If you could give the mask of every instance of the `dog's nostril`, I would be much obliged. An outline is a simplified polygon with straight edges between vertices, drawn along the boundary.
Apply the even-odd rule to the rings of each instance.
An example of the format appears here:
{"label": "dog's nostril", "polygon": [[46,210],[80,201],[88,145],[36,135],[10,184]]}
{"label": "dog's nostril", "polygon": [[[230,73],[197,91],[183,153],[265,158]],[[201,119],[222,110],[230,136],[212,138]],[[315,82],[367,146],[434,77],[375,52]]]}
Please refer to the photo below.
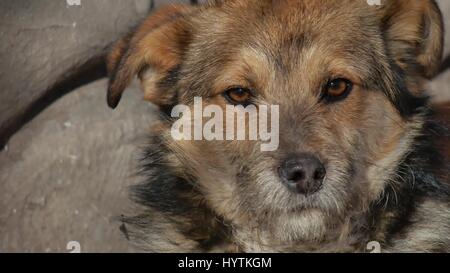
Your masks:
{"label": "dog's nostril", "polygon": [[305,178],[304,172],[302,171],[297,171],[293,173],[288,179],[288,180],[292,181],[296,181],[301,180]]}
{"label": "dog's nostril", "polygon": [[317,180],[323,180],[325,178],[326,172],[324,168],[322,166],[321,168],[317,169],[315,173],[314,174],[314,179]]}
{"label": "dog's nostril", "polygon": [[311,155],[306,154],[303,154],[292,157],[285,161],[283,163],[279,170],[280,176],[284,183],[291,189],[299,193],[304,194],[309,194],[318,191],[321,187],[326,174],[325,168],[319,159]]}

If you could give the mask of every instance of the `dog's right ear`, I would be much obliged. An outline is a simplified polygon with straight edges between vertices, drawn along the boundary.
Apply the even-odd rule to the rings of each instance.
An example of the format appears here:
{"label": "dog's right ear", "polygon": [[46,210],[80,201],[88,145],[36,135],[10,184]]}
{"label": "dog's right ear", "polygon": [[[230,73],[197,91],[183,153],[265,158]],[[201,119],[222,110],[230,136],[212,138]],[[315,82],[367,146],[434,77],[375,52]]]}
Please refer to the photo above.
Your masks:
{"label": "dog's right ear", "polygon": [[417,70],[424,77],[430,79],[439,71],[443,53],[443,17],[435,0],[384,0],[382,22],[388,51],[393,57],[398,65],[403,68],[408,67],[414,67],[410,70]]}
{"label": "dog's right ear", "polygon": [[184,5],[172,5],[158,11],[152,15],[133,32],[116,43],[107,58],[107,66],[109,77],[109,82],[107,98],[108,105],[112,108],[116,108],[120,101],[123,92],[128,86],[135,76],[139,76],[142,83],[144,94],[144,99],[161,106],[168,104],[175,94],[165,94],[158,88],[157,83],[169,75],[169,73],[180,64],[182,55],[190,40],[190,32],[189,23],[186,15],[192,12],[195,7]]}

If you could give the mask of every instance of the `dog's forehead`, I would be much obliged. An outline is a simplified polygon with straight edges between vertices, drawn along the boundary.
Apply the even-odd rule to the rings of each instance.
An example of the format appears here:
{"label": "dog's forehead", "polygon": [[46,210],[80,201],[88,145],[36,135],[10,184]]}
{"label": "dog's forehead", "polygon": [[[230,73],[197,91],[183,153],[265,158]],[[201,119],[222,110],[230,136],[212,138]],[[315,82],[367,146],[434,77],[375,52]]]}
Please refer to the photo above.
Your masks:
{"label": "dog's forehead", "polygon": [[[245,57],[262,60],[262,62],[253,62],[260,67],[279,67],[286,68],[290,71],[307,66],[324,67],[330,62],[337,62],[346,63],[351,67],[352,61],[356,62],[354,66],[369,67],[368,62],[374,59],[369,55],[374,49],[382,45],[378,22],[375,16],[378,8],[372,7],[362,0],[279,0],[275,1],[267,0],[226,1],[226,6],[219,6],[213,10],[214,13],[204,17],[201,22],[203,26],[196,44],[197,53],[201,47],[202,55],[195,54],[196,60],[224,58],[216,63],[224,63],[229,58],[241,60]],[[264,66],[264,59],[272,65]],[[216,53],[220,48],[220,54]]]}
{"label": "dog's forehead", "polygon": [[291,27],[297,25],[325,22],[333,22],[337,23],[360,18],[367,16],[377,14],[375,13],[382,6],[372,5],[370,0],[233,0],[225,1],[224,5],[219,6],[220,9],[226,12],[231,16],[242,17],[247,17],[257,22],[258,17],[261,20],[277,20],[284,23],[286,27]]}
{"label": "dog's forehead", "polygon": [[[368,37],[372,34],[377,35],[378,27],[377,8],[369,5],[366,0],[248,0],[226,1],[224,6],[219,6],[220,20],[212,19],[216,22],[220,22],[221,26],[215,26],[216,29],[221,29],[221,34],[233,36],[235,40],[239,39],[243,42],[260,44],[267,49],[271,47],[275,50],[282,49],[283,45],[303,47],[310,42],[318,46],[322,44],[328,48],[335,47],[341,49],[349,47],[363,37]],[[207,21],[208,26],[215,24]]]}

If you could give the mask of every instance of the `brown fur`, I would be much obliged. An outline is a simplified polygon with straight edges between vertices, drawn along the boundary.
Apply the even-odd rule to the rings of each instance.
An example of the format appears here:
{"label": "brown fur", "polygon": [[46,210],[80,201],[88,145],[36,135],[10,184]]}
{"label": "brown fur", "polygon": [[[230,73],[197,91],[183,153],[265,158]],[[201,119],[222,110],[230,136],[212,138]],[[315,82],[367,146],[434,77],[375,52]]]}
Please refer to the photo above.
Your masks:
{"label": "brown fur", "polygon": [[[442,54],[443,29],[441,15],[434,1],[389,0],[379,7],[370,7],[364,0],[279,0],[230,0],[218,1],[199,7],[172,6],[152,16],[135,32],[117,43],[109,58],[110,83],[108,97],[109,106],[116,107],[124,90],[134,76],[139,75],[146,99],[155,103],[165,110],[176,104],[192,105],[193,97],[204,97],[206,103],[226,107],[222,92],[232,86],[242,86],[257,91],[256,104],[280,104],[280,147],[276,152],[264,153],[259,151],[259,143],[250,141],[174,141],[169,135],[171,122],[164,119],[153,131],[151,144],[144,160],[145,186],[137,188],[137,199],[147,207],[142,215],[124,219],[142,241],[151,251],[334,251],[364,251],[367,242],[378,240],[386,251],[450,251],[450,211],[444,175],[436,175],[424,157],[434,154],[433,141],[427,137],[433,126],[422,88],[424,81],[436,74]],[[289,192],[279,179],[275,171],[282,160],[291,153],[310,153],[318,156],[327,168],[327,178],[321,191],[308,197]],[[352,80],[354,90],[345,100],[334,103],[320,101],[322,86],[331,79],[340,77]],[[448,169],[448,165],[436,165],[445,174]],[[441,232],[429,235],[438,226]]]}

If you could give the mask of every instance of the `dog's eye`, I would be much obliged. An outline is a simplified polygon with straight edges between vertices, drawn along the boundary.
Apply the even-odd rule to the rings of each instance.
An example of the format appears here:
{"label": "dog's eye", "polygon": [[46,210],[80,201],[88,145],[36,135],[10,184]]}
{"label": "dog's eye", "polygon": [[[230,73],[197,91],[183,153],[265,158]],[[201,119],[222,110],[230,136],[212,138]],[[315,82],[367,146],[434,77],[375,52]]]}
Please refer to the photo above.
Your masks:
{"label": "dog's eye", "polygon": [[246,88],[240,87],[234,87],[229,89],[224,92],[224,96],[231,104],[248,106],[251,102],[252,94],[250,90]]}
{"label": "dog's eye", "polygon": [[332,101],[343,99],[348,96],[348,94],[352,91],[353,87],[353,83],[347,79],[339,78],[335,79],[328,82],[325,88],[324,93],[325,98]]}

